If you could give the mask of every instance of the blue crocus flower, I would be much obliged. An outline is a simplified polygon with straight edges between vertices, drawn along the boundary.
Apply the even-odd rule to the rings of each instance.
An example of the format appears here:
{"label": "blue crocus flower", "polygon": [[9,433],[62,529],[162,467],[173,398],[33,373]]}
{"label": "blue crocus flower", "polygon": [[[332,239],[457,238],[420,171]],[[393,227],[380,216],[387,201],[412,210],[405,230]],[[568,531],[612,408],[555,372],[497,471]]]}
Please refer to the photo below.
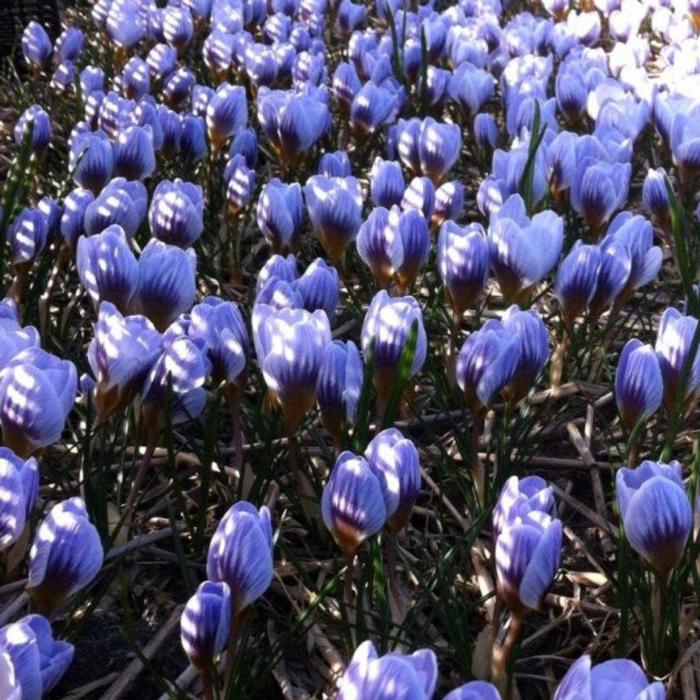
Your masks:
{"label": "blue crocus flower", "polygon": [[51,56],[53,49],[51,41],[46,31],[42,25],[35,21],[32,21],[28,23],[23,32],[21,42],[21,48],[24,59],[33,70],[38,71],[43,68]]}
{"label": "blue crocus flower", "polygon": [[154,192],[149,211],[149,223],[152,235],[165,243],[178,246],[185,249],[193,245],[202,233],[204,226],[204,196],[201,186],[177,179],[174,181],[164,180],[159,183]]}
{"label": "blue crocus flower", "polygon": [[134,55],[127,63],[121,73],[121,88],[124,96],[130,99],[138,100],[150,92],[150,72],[148,67],[144,60]]}
{"label": "blue crocus flower", "polygon": [[440,183],[459,157],[461,146],[461,131],[459,125],[440,123],[431,118],[427,118],[422,122],[418,145],[418,153],[422,174],[430,178],[436,185]]}
{"label": "blue crocus flower", "polygon": [[332,85],[333,94],[341,111],[345,114],[349,114],[352,105],[355,97],[360,91],[362,84],[353,65],[349,63],[341,62],[337,66],[333,76]]}
{"label": "blue crocus flower", "polygon": [[3,497],[0,501],[0,552],[8,549],[18,540],[25,530],[25,524],[29,521],[38,498],[39,470],[37,459],[31,457],[26,460],[19,458],[12,450],[2,447],[0,451],[0,493]]}
{"label": "blue crocus flower", "polygon": [[449,87],[450,96],[459,106],[463,116],[469,119],[478,113],[482,106],[491,99],[494,93],[494,81],[490,73],[475,66],[466,60],[459,65],[452,75]]}
{"label": "blue crocus flower", "polygon": [[615,391],[617,406],[622,422],[630,431],[641,421],[645,421],[657,411],[662,402],[664,385],[659,362],[652,346],[643,344],[637,339],[631,339],[625,344],[620,355],[615,380]]}
{"label": "blue crocus flower", "polygon": [[133,238],[146,215],[148,204],[148,196],[145,186],[139,181],[128,181],[123,178],[114,178],[85,210],[84,227],[87,234],[92,235],[103,231],[113,224],[119,224],[129,239]]}
{"label": "blue crocus flower", "polygon": [[447,694],[443,700],[501,700],[500,692],[490,683],[483,681],[472,681],[459,687]]}
{"label": "blue crocus flower", "polygon": [[60,64],[69,61],[75,63],[79,58],[83,48],[85,40],[84,34],[82,30],[76,27],[67,27],[59,36],[56,40],[54,47],[54,62]]}
{"label": "blue crocus flower", "polygon": [[15,142],[18,146],[22,144],[27,129],[32,125],[31,146],[31,150],[35,152],[40,152],[45,151],[49,144],[51,139],[52,133],[51,123],[49,115],[38,105],[32,105],[23,112],[20,116],[15,126],[14,133]]}
{"label": "blue crocus flower", "polygon": [[164,8],[162,18],[163,36],[168,44],[181,52],[189,45],[194,33],[194,25],[191,13],[187,7],[168,6]]}
{"label": "blue crocus flower", "polygon": [[348,155],[346,151],[339,150],[335,152],[328,152],[323,154],[320,159],[317,169],[317,174],[321,176],[343,178],[348,177],[352,175],[352,166]]}
{"label": "blue crocus flower", "polygon": [[601,263],[602,252],[599,246],[593,245],[585,245],[577,241],[570,252],[561,263],[558,269],[554,284],[554,291],[562,310],[562,316],[568,327],[572,329],[575,319],[586,312],[596,292]]}
{"label": "blue crocus flower", "polygon": [[484,151],[488,153],[494,150],[498,143],[499,135],[498,127],[494,117],[488,113],[480,112],[474,116],[473,127],[474,139],[477,146]]}
{"label": "blue crocus flower", "polygon": [[317,258],[309,265],[301,276],[293,282],[294,289],[300,293],[303,301],[303,308],[310,312],[318,310],[324,310],[330,322],[334,319],[340,292],[340,285],[339,276],[335,268],[329,265],[321,258]]}
{"label": "blue crocus flower", "polygon": [[83,499],[75,497],[59,503],[52,508],[37,529],[30,552],[28,571],[27,590],[40,613],[48,614],[91,583],[101,568],[103,560],[103,549],[98,532],[89,520]]}
{"label": "blue crocus flower", "polygon": [[48,240],[48,222],[43,213],[37,208],[25,208],[9,226],[7,232],[7,237],[10,247],[12,264],[17,265],[23,265],[31,262],[44,251]]}
{"label": "blue crocus flower", "polygon": [[374,82],[368,81],[355,93],[350,106],[350,125],[359,136],[373,133],[382,126],[394,121],[399,103],[398,94],[385,87],[378,86]]}
{"label": "blue crocus flower", "polygon": [[114,161],[112,145],[109,140],[103,132],[98,131],[78,135],[70,142],[69,163],[69,168],[72,172],[76,183],[97,196],[109,181],[112,175]]}
{"label": "blue crocus flower", "polygon": [[646,208],[653,216],[657,224],[665,231],[670,231],[671,218],[670,205],[666,182],[667,174],[663,167],[655,169],[649,169],[643,183],[642,192],[642,199]]}
{"label": "blue crocus flower", "polygon": [[128,180],[142,180],[153,174],[156,165],[152,134],[149,127],[131,126],[119,133],[113,145],[114,173],[118,176],[123,177]]}
{"label": "blue crocus flower", "polygon": [[220,151],[228,141],[247,127],[248,111],[245,90],[242,86],[234,86],[228,83],[222,83],[217,89],[208,104],[206,110],[206,124],[210,143],[214,151]]}
{"label": "blue crocus flower", "polygon": [[257,224],[274,252],[282,252],[286,250],[294,250],[298,245],[298,239],[304,219],[304,212],[301,186],[297,183],[286,184],[275,178],[271,178],[263,187],[258,201],[256,215]]}

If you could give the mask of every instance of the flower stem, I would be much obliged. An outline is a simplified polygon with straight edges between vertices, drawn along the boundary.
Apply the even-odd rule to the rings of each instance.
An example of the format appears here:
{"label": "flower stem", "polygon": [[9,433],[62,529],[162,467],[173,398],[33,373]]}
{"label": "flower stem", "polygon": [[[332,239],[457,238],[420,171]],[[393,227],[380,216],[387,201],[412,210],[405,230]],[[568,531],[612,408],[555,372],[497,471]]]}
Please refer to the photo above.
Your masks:
{"label": "flower stem", "polygon": [[496,644],[493,651],[491,667],[491,680],[500,692],[503,700],[511,700],[513,696],[513,687],[512,678],[508,668],[512,652],[520,633],[524,619],[520,613],[511,613],[511,618],[506,636],[502,643]]}

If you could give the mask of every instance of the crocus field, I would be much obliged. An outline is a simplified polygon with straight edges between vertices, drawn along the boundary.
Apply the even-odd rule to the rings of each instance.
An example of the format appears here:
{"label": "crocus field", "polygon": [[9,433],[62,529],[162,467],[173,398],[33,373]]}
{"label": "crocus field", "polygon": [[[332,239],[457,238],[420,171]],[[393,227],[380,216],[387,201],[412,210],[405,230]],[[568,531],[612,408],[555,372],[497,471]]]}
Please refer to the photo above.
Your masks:
{"label": "crocus field", "polygon": [[409,700],[692,700],[700,697],[700,110],[700,2],[696,0],[77,0],[60,7],[60,25],[17,24],[14,52],[0,68],[0,699]]}

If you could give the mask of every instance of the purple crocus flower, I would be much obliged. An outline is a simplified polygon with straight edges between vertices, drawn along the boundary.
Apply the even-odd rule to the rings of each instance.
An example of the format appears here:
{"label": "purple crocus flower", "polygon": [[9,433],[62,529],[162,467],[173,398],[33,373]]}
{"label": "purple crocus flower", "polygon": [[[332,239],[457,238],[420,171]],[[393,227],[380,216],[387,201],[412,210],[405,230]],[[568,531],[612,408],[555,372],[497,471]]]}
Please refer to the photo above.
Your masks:
{"label": "purple crocus flower", "polygon": [[585,245],[577,241],[569,254],[561,263],[558,269],[554,285],[554,291],[562,310],[562,316],[568,328],[572,329],[575,319],[586,311],[595,294],[600,270],[602,253],[599,247],[594,245]]}
{"label": "purple crocus flower", "polygon": [[38,527],[30,552],[28,574],[27,591],[40,612],[48,614],[90,583],[100,570],[103,560],[103,549],[97,529],[90,523],[83,499],[75,497],[64,501],[54,506]]}
{"label": "purple crocus flower", "polygon": [[607,661],[592,667],[591,656],[583,655],[571,666],[555,692],[553,700],[578,700],[582,698],[593,700],[606,700],[613,697],[625,698],[625,700],[665,700],[666,696],[663,684],[659,682],[649,683],[643,671],[635,662],[625,659],[616,659]]}
{"label": "purple crocus flower", "polygon": [[445,182],[435,190],[435,202],[431,219],[431,227],[435,229],[442,225],[445,220],[455,220],[461,218],[464,207],[464,186],[459,180]]}
{"label": "purple crocus flower", "polygon": [[139,181],[128,181],[123,178],[114,178],[86,209],[84,219],[85,232],[89,235],[100,233],[113,224],[117,224],[122,227],[128,239],[132,239],[145,217],[148,206],[148,196],[145,186]]}
{"label": "purple crocus flower", "polygon": [[687,316],[672,308],[667,308],[662,315],[657,334],[655,350],[663,379],[664,397],[664,404],[668,412],[672,412],[678,400],[686,411],[691,408],[700,392],[700,351],[694,357],[683,396],[678,396],[681,386],[681,380],[685,366],[690,360],[689,356],[693,338],[697,328],[698,320],[691,316]]}
{"label": "purple crocus flower", "polygon": [[373,133],[382,126],[392,122],[395,118],[399,99],[397,94],[386,88],[378,86],[373,82],[369,81],[362,86],[353,97],[350,107],[350,125],[359,136]]}
{"label": "purple crocus flower", "polygon": [[35,458],[31,457],[25,461],[19,458],[9,448],[0,448],[0,493],[2,497],[0,501],[0,553],[14,544],[22,534],[38,498],[38,487],[39,477],[38,464]]}
{"label": "purple crocus flower", "polygon": [[443,700],[501,700],[500,692],[490,683],[483,681],[472,681],[457,688],[446,695]]}
{"label": "purple crocus flower", "polygon": [[438,185],[459,157],[461,146],[461,130],[458,125],[437,122],[431,118],[427,118],[422,122],[418,144],[418,152],[422,174],[430,178],[434,184]]}
{"label": "purple crocus flower", "polygon": [[191,664],[201,673],[207,675],[212,673],[216,659],[222,652],[228,638],[231,619],[231,595],[229,587],[225,582],[205,581],[199,585],[196,592],[188,601],[181,618],[181,644]]}
{"label": "purple crocus flower", "polygon": [[370,442],[364,455],[372,471],[379,480],[385,503],[387,523],[392,533],[396,534],[407,526],[421,486],[421,470],[418,452],[413,442],[405,437],[398,429],[390,428],[380,432]]}
{"label": "purple crocus flower", "polygon": [[251,202],[255,190],[256,178],[255,170],[251,169],[246,162],[245,156],[239,153],[233,156],[227,164],[224,173],[224,178],[227,182],[226,195],[228,202],[229,213],[234,217]]}
{"label": "purple crocus flower", "polygon": [[484,104],[491,99],[494,93],[494,84],[493,77],[486,71],[473,65],[468,60],[458,66],[451,78],[449,88],[450,97],[458,104],[462,113],[466,118],[470,118],[477,114]]}
{"label": "purple crocus flower", "polygon": [[7,239],[10,245],[11,257],[13,265],[20,265],[32,262],[38,256],[43,252],[48,241],[48,222],[43,213],[37,208],[25,208],[9,226],[7,232]]}
{"label": "purple crocus flower", "polygon": [[663,396],[663,381],[658,359],[651,345],[644,345],[637,339],[631,339],[625,344],[620,355],[615,380],[615,391],[617,406],[622,422],[628,430],[632,430],[640,421],[645,421],[659,409]]}
{"label": "purple crocus flower", "polygon": [[365,641],[356,650],[340,681],[337,700],[352,700],[356,698],[365,698],[375,700],[390,700],[394,698],[404,698],[408,700],[429,700],[433,697],[438,677],[437,659],[432,651],[423,649],[411,654],[403,654],[392,652],[380,657],[371,641]]}
{"label": "purple crocus flower", "polygon": [[129,246],[127,236],[119,225],[114,224],[106,228],[102,233],[92,236],[82,236],[78,239],[76,264],[80,281],[89,294],[96,306],[102,301],[107,301],[126,311],[138,285],[138,264],[134,255]]}
{"label": "purple crocus flower", "polygon": [[319,160],[316,174],[328,177],[346,178],[352,175],[352,166],[348,155],[346,151],[339,150],[335,152],[328,152],[323,154]]}
{"label": "purple crocus flower", "polygon": [[495,543],[512,515],[520,510],[525,511],[533,510],[547,514],[553,517],[557,514],[552,488],[545,480],[538,476],[530,476],[520,479],[513,475],[507,480],[502,489],[494,509],[492,534]]}
{"label": "purple crocus flower", "polygon": [[186,163],[195,163],[202,159],[207,152],[206,131],[206,127],[203,118],[190,114],[186,114],[182,120],[182,129],[180,139],[180,153]]}
{"label": "purple crocus flower", "polygon": [[245,90],[242,86],[234,86],[228,83],[222,83],[217,89],[206,108],[206,123],[209,139],[214,151],[221,150],[229,140],[245,129],[247,125],[248,113]]}
{"label": "purple crocus flower", "polygon": [[340,291],[338,274],[335,268],[329,265],[321,258],[316,258],[307,268],[301,276],[293,284],[294,289],[300,293],[303,303],[303,308],[310,312],[320,309],[324,311],[331,322],[334,318]]}
{"label": "purple crocus flower", "polygon": [[632,268],[632,259],[629,249],[625,243],[613,240],[601,247],[600,265],[599,265],[595,292],[589,303],[591,314],[595,319],[616,301],[626,287]]}
{"label": "purple crocus flower", "polygon": [[56,64],[60,64],[68,61],[73,63],[77,61],[83,49],[85,38],[84,33],[78,27],[67,27],[59,36],[56,40],[54,47],[54,54],[53,59]]}
{"label": "purple crocus flower", "polygon": [[669,231],[671,222],[670,205],[666,183],[667,173],[662,167],[655,169],[649,169],[643,183],[642,194],[643,202],[646,208],[653,216],[658,225],[665,231]]}
{"label": "purple crocus flower", "polygon": [[498,144],[499,134],[498,127],[492,114],[485,113],[477,113],[474,118],[473,127],[474,139],[477,146],[483,151],[488,153],[494,150]]}
{"label": "purple crocus flower", "polygon": [[272,248],[273,252],[283,252],[297,247],[299,234],[304,218],[302,191],[298,183],[286,184],[275,178],[271,178],[263,187],[257,204],[256,217],[257,223]]}
{"label": "purple crocus flower", "polygon": [[112,175],[114,161],[111,143],[103,132],[97,131],[79,135],[70,141],[69,168],[72,172],[76,183],[97,196],[109,181]]}
{"label": "purple crocus flower", "polygon": [[35,21],[32,21],[28,23],[23,32],[21,42],[21,48],[23,56],[28,65],[36,71],[41,70],[51,56],[53,49],[51,41],[46,31],[42,25]]}
{"label": "purple crocus flower", "polygon": [[364,541],[381,530],[386,521],[386,511],[381,483],[364,458],[345,450],[337,459],[321,496],[321,510],[324,523],[347,557],[351,557]]}
{"label": "purple crocus flower", "polygon": [[231,67],[234,44],[234,37],[230,34],[214,29],[205,40],[202,47],[202,54],[204,63],[214,79],[216,84],[223,82],[228,76]]}
{"label": "purple crocus flower", "polygon": [[332,90],[341,112],[346,115],[349,114],[351,107],[355,97],[360,91],[362,84],[353,65],[349,63],[341,62],[338,65],[334,73],[332,83]]}
{"label": "purple crocus flower", "polygon": [[15,673],[21,687],[21,700],[39,700],[56,686],[72,663],[75,649],[70,643],[54,640],[49,621],[41,615],[34,614],[26,616],[15,622],[0,628],[0,649],[6,652],[12,660]]}
{"label": "purple crocus flower", "polygon": [[181,52],[185,49],[192,39],[194,32],[194,25],[191,13],[188,8],[184,7],[169,6],[163,9],[163,36],[168,44]]}
{"label": "purple crocus flower", "polygon": [[363,366],[358,350],[352,341],[345,342],[337,340],[327,344],[324,348],[316,385],[317,398],[324,426],[338,444],[340,440],[341,430],[344,421],[349,425],[353,425],[363,381]]}
{"label": "purple crocus flower", "polygon": [[370,174],[370,191],[372,202],[378,207],[389,209],[395,205],[400,205],[406,188],[404,177],[399,163],[395,161],[387,161],[377,157],[374,162]]}
{"label": "purple crocus flower", "polygon": [[239,501],[230,508],[221,520],[211,541],[207,559],[207,575],[211,581],[227,583],[231,593],[232,616],[246,609],[265,593],[273,578],[273,544],[270,512],[266,506],[262,506],[259,510],[246,501]]}
{"label": "purple crocus flower", "polygon": [[114,167],[115,174],[130,180],[142,180],[153,174],[156,165],[152,134],[148,127],[132,126],[120,132],[114,143],[113,149]]}
{"label": "purple crocus flower", "polygon": [[151,232],[154,237],[166,243],[186,249],[193,245],[203,231],[204,199],[202,188],[198,185],[177,179],[174,181],[164,180],[159,183],[154,192],[149,212],[149,221]]}
{"label": "purple crocus flower", "polygon": [[141,12],[140,0],[115,0],[111,3],[106,17],[105,28],[111,40],[120,48],[125,51],[133,49],[146,34],[147,29],[143,14]]}
{"label": "purple crocus flower", "polygon": [[354,240],[361,223],[363,197],[359,182],[355,177],[328,177],[320,175],[310,177],[303,190],[310,221],[326,253],[333,262],[340,259],[350,243]]}
{"label": "purple crocus flower", "polygon": [[295,256],[291,255],[285,257],[276,254],[271,256],[263,266],[258,274],[256,289],[256,296],[264,288],[271,279],[276,278],[286,282],[291,283],[298,278],[298,274],[297,265]]}
{"label": "purple crocus flower", "polygon": [[14,134],[15,142],[19,147],[22,143],[30,123],[32,125],[31,146],[31,150],[35,152],[42,152],[47,148],[50,142],[52,134],[51,121],[49,116],[39,105],[32,105],[24,111],[18,120],[14,130]]}
{"label": "purple crocus flower", "polygon": [[150,72],[147,64],[140,58],[134,55],[127,63],[121,73],[121,89],[125,97],[129,99],[138,100],[150,92]]}
{"label": "purple crocus flower", "polygon": [[641,556],[662,576],[667,576],[682,558],[693,524],[693,512],[683,483],[681,464],[675,461],[668,464],[646,460],[634,470],[624,467],[617,472],[616,481],[617,500],[626,536],[632,547]]}

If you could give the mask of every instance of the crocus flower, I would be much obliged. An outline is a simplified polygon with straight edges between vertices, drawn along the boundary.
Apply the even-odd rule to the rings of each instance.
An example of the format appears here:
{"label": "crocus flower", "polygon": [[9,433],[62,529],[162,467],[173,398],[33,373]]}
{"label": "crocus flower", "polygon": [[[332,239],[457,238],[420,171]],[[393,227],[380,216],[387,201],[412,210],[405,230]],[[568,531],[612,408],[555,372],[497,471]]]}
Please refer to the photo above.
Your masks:
{"label": "crocus flower", "polygon": [[270,393],[281,407],[286,431],[292,434],[305,414],[312,408],[316,400],[316,382],[322,361],[324,346],[331,341],[328,319],[324,311],[309,312],[297,309],[285,309],[275,312],[271,307],[264,311],[259,326],[253,330],[258,336],[259,361]]}
{"label": "crocus flower", "polygon": [[138,282],[138,264],[129,244],[125,233],[121,226],[115,224],[106,228],[103,232],[93,236],[82,236],[78,239],[76,264],[80,281],[89,294],[96,306],[102,301],[112,302],[119,309],[126,310],[136,290]]}
{"label": "crocus flower", "polygon": [[245,89],[241,86],[234,86],[228,83],[222,83],[217,89],[214,95],[209,102],[206,109],[206,123],[209,139],[214,151],[221,150],[226,143],[246,127],[248,115]]}
{"label": "crocus flower", "polygon": [[560,111],[568,122],[574,124],[578,123],[585,115],[588,92],[584,83],[572,70],[567,71],[561,70],[557,76],[555,82],[555,93],[557,105]]}
{"label": "crocus flower", "polygon": [[420,489],[421,481],[421,470],[418,452],[413,442],[405,437],[398,429],[390,428],[380,432],[369,443],[364,455],[372,471],[379,480],[384,499],[387,522],[392,533],[400,532],[407,525]]}
{"label": "crocus flower", "polygon": [[97,195],[101,192],[110,179],[113,171],[113,153],[111,144],[103,132],[90,132],[85,134],[81,134],[71,141],[69,156],[69,167],[77,184]]}
{"label": "crocus flower", "polygon": [[303,302],[303,308],[310,312],[324,310],[330,322],[334,319],[340,291],[339,286],[339,277],[335,268],[329,265],[321,258],[316,258],[298,279],[294,281],[293,286],[301,295]]}
{"label": "crocus flower", "polygon": [[332,85],[333,94],[341,111],[344,115],[348,114],[356,94],[360,91],[362,84],[353,65],[345,62],[340,62],[336,68],[333,76]]}
{"label": "crocus flower", "polygon": [[404,698],[414,700],[430,700],[433,696],[438,678],[437,660],[433,652],[426,649],[417,651],[412,654],[403,654],[392,652],[380,657],[371,641],[365,641],[356,650],[340,681],[337,700],[352,700],[356,698],[365,698],[375,700],[390,700],[394,698]]}
{"label": "crocus flower", "polygon": [[148,66],[141,58],[134,56],[127,63],[121,73],[121,89],[125,97],[131,99],[138,100],[149,92],[150,88],[150,72]]}
{"label": "crocus flower", "polygon": [[6,366],[0,379],[0,424],[2,428],[4,444],[25,460],[35,451],[60,440],[67,416],[71,410],[77,393],[77,372],[72,362],[60,359],[38,347],[29,347],[16,355]]}
{"label": "crocus flower", "polygon": [[693,512],[683,484],[681,465],[675,461],[668,464],[646,460],[636,470],[623,467],[617,472],[616,481],[617,500],[626,536],[634,550],[648,562],[659,574],[666,576],[678,563],[682,557],[693,525]]}
{"label": "crocus flower", "polygon": [[166,180],[161,181],[155,189],[149,211],[149,221],[151,232],[153,236],[166,243],[187,249],[199,238],[203,230],[204,200],[202,189],[199,185],[177,179],[173,182]]}
{"label": "crocus flower", "polygon": [[700,391],[700,351],[695,355],[683,396],[678,396],[681,386],[681,379],[685,366],[690,360],[690,350],[693,338],[695,334],[698,322],[694,317],[682,315],[677,309],[669,308],[664,311],[658,329],[655,350],[663,379],[664,404],[668,412],[672,412],[679,399],[684,410],[690,410]]}
{"label": "crocus flower", "polygon": [[105,28],[111,40],[120,48],[125,51],[134,48],[146,33],[147,28],[140,10],[140,0],[114,0],[111,4],[106,19]]}
{"label": "crocus flower", "polygon": [[344,421],[349,425],[353,425],[363,381],[363,366],[358,350],[352,341],[345,342],[337,340],[327,344],[324,348],[316,384],[316,391],[323,424],[336,442],[340,442],[341,429]]}
{"label": "crocus flower", "polygon": [[456,180],[446,182],[436,189],[435,194],[435,202],[431,219],[431,227],[435,229],[442,225],[444,221],[449,219],[454,220],[461,218],[462,212],[464,208],[464,185],[460,182]]}
{"label": "crocus flower", "polygon": [[600,264],[598,270],[596,288],[593,296],[589,303],[591,314],[595,319],[616,301],[626,287],[632,268],[632,259],[628,246],[622,242],[613,240],[601,247]]}
{"label": "crocus flower", "polygon": [[180,153],[186,163],[194,163],[200,160],[207,153],[206,132],[206,127],[204,121],[201,117],[192,114],[188,114],[183,117],[182,124],[182,130],[180,138]]}
{"label": "crocus flower", "polygon": [[133,238],[146,214],[148,203],[148,196],[145,186],[139,181],[128,181],[123,178],[115,178],[110,182],[87,208],[85,212],[84,223],[85,232],[89,235],[100,233],[113,224],[120,225],[129,239]]}
{"label": "crocus flower", "polygon": [[493,513],[493,526],[492,530],[494,542],[496,541],[508,522],[509,518],[519,509],[526,511],[533,510],[555,516],[556,510],[552,488],[545,480],[538,476],[529,476],[520,479],[516,476],[511,476],[504,485],[501,491]]}
{"label": "crocus flower", "polygon": [[231,595],[229,587],[225,582],[205,581],[199,585],[196,592],[188,601],[181,618],[181,643],[190,663],[203,675],[212,674],[216,658],[221,654],[228,638],[231,619]]}
{"label": "crocus flower", "polygon": [[559,567],[562,541],[562,526],[560,521],[541,511],[516,508],[511,513],[497,539],[495,553],[498,593],[505,604],[515,613],[521,613],[525,609],[536,609],[550,586]]}
{"label": "crocus flower", "polygon": [[355,177],[329,177],[317,175],[310,177],[304,188],[304,195],[310,220],[316,234],[329,258],[334,261],[340,259],[350,243],[355,238],[361,223],[363,197],[359,182]]}
{"label": "crocus flower", "polygon": [[234,217],[251,202],[255,190],[256,178],[255,170],[250,168],[247,163],[244,155],[238,153],[229,160],[224,172],[224,178],[227,182],[226,195],[228,202],[229,213]]}
{"label": "crocus flower", "polygon": [[605,700],[612,697],[623,697],[630,700],[665,700],[666,695],[663,684],[659,682],[649,683],[643,671],[635,662],[625,659],[616,659],[607,661],[592,667],[591,656],[583,655],[571,666],[555,692],[553,700],[576,700],[583,698],[594,700]]}
{"label": "crocus flower", "polygon": [[386,291],[382,290],[375,295],[365,316],[361,334],[363,353],[369,352],[370,347],[374,346],[375,374],[374,380],[380,403],[387,401],[396,378],[396,371],[412,329],[415,325],[417,333],[416,348],[409,372],[411,376],[420,370],[424,363],[427,352],[427,338],[423,324],[422,311],[417,301],[412,296],[396,297],[389,297]]}
{"label": "crocus flower", "polygon": [[152,238],[143,250],[138,262],[138,280],[133,302],[136,308],[151,320],[158,329],[162,331],[180,314],[189,311],[193,303],[196,291],[195,273],[196,269],[196,254],[192,248],[185,250]]}
{"label": "crocus flower", "polygon": [[530,219],[526,216],[524,203],[520,195],[512,195],[496,214],[492,215],[489,227],[490,257],[493,270],[504,297],[508,300],[518,301],[526,296],[532,287],[539,283],[555,266],[560,256],[563,244],[563,220],[552,211],[540,212]]}
{"label": "crocus flower", "polygon": [[184,7],[169,6],[163,9],[163,36],[168,44],[180,51],[184,50],[191,41],[194,31],[194,25],[191,13],[188,8]]}
{"label": "crocus flower", "polygon": [[90,523],[83,500],[76,497],[64,501],[54,506],[38,527],[30,552],[27,590],[40,612],[47,614],[90,583],[100,570],[103,560],[103,548],[96,528]]}
{"label": "crocus flower", "polygon": [[43,213],[37,208],[25,208],[9,226],[7,232],[7,238],[10,245],[12,264],[19,265],[29,263],[42,253],[48,241],[48,223]]}
{"label": "crocus flower", "polygon": [[72,62],[66,62],[61,64],[57,67],[52,75],[49,85],[53,92],[59,96],[73,89],[75,78],[75,68]]}
{"label": "crocus flower", "polygon": [[352,173],[352,167],[347,152],[339,150],[335,152],[328,152],[323,154],[319,160],[316,174],[328,177],[349,177]]}
{"label": "crocus flower", "polygon": [[472,681],[457,688],[446,695],[443,700],[501,700],[501,696],[497,689],[490,683],[483,681]]}
{"label": "crocus flower", "polygon": [[47,148],[51,140],[52,132],[50,117],[39,105],[32,105],[24,111],[18,120],[14,130],[14,134],[15,142],[18,146],[22,144],[30,124],[32,128],[30,145],[33,152],[42,152]]}
{"label": "crocus flower", "polygon": [[298,244],[298,238],[304,218],[303,202],[301,188],[298,183],[286,184],[276,178],[272,178],[263,186],[257,206],[256,219],[259,227],[270,244],[274,252],[282,252],[289,249],[294,250]]}
{"label": "crocus flower", "polygon": [[276,278],[289,283],[293,282],[298,278],[298,273],[296,259],[294,255],[284,256],[275,254],[271,256],[263,266],[258,274],[256,289],[256,296],[271,279]]}
{"label": "crocus flower", "polygon": [[0,648],[6,652],[12,660],[16,676],[21,687],[21,700],[39,700],[56,686],[71,664],[74,654],[74,648],[70,643],[54,640],[49,621],[41,615],[25,615],[25,617],[0,629]]}
{"label": "crocus flower", "polygon": [[674,163],[677,167],[680,181],[684,184],[689,183],[700,169],[700,133],[697,123],[697,109],[677,113],[673,121],[669,141]]}
{"label": "crocus flower", "polygon": [[243,156],[248,167],[254,169],[257,163],[258,155],[258,140],[256,131],[251,128],[246,128],[237,134],[231,144],[229,151],[229,155],[232,159],[237,153]]}
{"label": "crocus flower", "polygon": [[174,48],[163,43],[159,43],[152,47],[147,54],[145,60],[154,81],[162,81],[172,74],[176,67],[177,63],[177,52]]}
{"label": "crocus flower", "polygon": [[10,656],[3,648],[0,648],[0,694],[8,700],[22,700],[22,687],[15,671],[14,665]]}
{"label": "crocus flower", "polygon": [[205,40],[202,47],[202,54],[205,65],[211,74],[217,84],[223,82],[226,78],[231,68],[232,56],[234,44],[234,37],[230,34],[217,30],[213,30]]}
{"label": "crocus flower", "polygon": [[647,419],[654,414],[661,404],[663,393],[663,381],[658,359],[651,345],[645,345],[636,339],[631,339],[625,344],[620,355],[615,380],[615,390],[617,406],[622,421],[628,430],[633,429],[636,424]]}
{"label": "crocus flower", "polygon": [[461,147],[461,131],[459,126],[455,124],[440,123],[431,118],[427,118],[422,122],[418,146],[420,163],[422,174],[428,177],[437,185],[443,180],[446,174],[458,159]]}
{"label": "crocus flower", "polygon": [[394,205],[400,205],[406,188],[403,174],[400,164],[395,161],[387,161],[377,157],[374,162],[370,174],[370,191],[372,202],[378,207],[389,209]]}
{"label": "crocus flower", "polygon": [[496,147],[498,143],[499,133],[497,124],[492,114],[484,113],[478,113],[474,118],[473,126],[474,138],[476,144],[482,151],[489,152],[493,151]]}
{"label": "crocus flower", "polygon": [[578,240],[569,254],[561,263],[558,269],[554,285],[555,294],[562,309],[562,315],[567,326],[571,329],[576,318],[584,313],[595,295],[602,255],[599,247],[594,245],[584,245]]}
{"label": "crocus flower", "polygon": [[353,97],[350,107],[350,125],[358,135],[365,135],[373,133],[384,124],[390,123],[394,120],[398,105],[398,95],[383,87],[378,86],[373,82],[369,81],[362,86]]}
{"label": "crocus flower", "polygon": [[182,109],[182,105],[190,100],[196,81],[195,75],[187,68],[183,66],[168,77],[162,90],[163,99],[165,103],[174,109]]}
{"label": "crocus flower", "polygon": [[104,301],[100,304],[94,337],[88,348],[88,360],[96,381],[95,394],[95,405],[99,424],[116,412],[125,408],[142,386],[147,374],[159,356],[161,347],[161,337],[149,320],[142,316],[122,316],[111,302]]}
{"label": "crocus flower", "polygon": [[[21,535],[24,529],[28,513],[27,508],[27,495],[32,496],[36,501],[35,494],[26,494],[22,476],[22,470],[23,462],[9,450],[2,448],[9,456],[0,455],[0,552],[4,551],[15,543]],[[35,485],[38,489],[38,470]],[[30,457],[35,465],[36,460]]]}
{"label": "crocus flower", "polygon": [[667,175],[663,168],[649,169],[643,183],[642,194],[642,199],[646,208],[653,216],[659,226],[666,231],[670,230],[670,205],[666,182]]}
{"label": "crocus flower", "polygon": [[448,220],[441,225],[437,243],[437,267],[450,303],[456,315],[459,316],[476,302],[483,290],[489,275],[490,265],[489,243],[483,228],[478,222],[461,228],[454,221]]}
{"label": "crocus flower", "polygon": [[210,544],[207,560],[207,576],[212,581],[226,583],[231,591],[232,615],[236,615],[247,608],[265,593],[273,578],[273,544],[270,512],[266,506],[262,506],[259,510],[246,501],[240,501],[231,506],[220,522]]}
{"label": "crocus flower", "polygon": [[53,49],[50,39],[46,31],[42,25],[35,21],[30,21],[25,28],[22,35],[21,44],[22,53],[25,60],[30,67],[37,71],[44,67],[46,63],[51,56]]}
{"label": "crocus flower", "polygon": [[321,510],[324,523],[348,558],[353,555],[364,541],[381,530],[386,521],[386,509],[380,480],[363,457],[359,457],[346,450],[337,459],[322,494],[321,503]]}
{"label": "crocus flower", "polygon": [[156,168],[155,155],[152,137],[147,127],[132,126],[120,132],[113,146],[114,171],[117,176],[124,177],[128,180],[142,180],[150,176]]}
{"label": "crocus flower", "polygon": [[494,95],[494,84],[493,77],[486,71],[476,67],[467,60],[459,65],[452,75],[449,87],[450,96],[459,106],[464,116],[468,118],[477,114],[481,108]]}

